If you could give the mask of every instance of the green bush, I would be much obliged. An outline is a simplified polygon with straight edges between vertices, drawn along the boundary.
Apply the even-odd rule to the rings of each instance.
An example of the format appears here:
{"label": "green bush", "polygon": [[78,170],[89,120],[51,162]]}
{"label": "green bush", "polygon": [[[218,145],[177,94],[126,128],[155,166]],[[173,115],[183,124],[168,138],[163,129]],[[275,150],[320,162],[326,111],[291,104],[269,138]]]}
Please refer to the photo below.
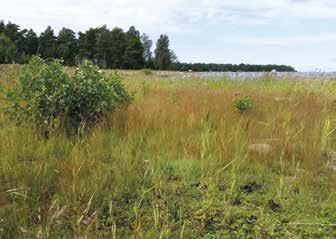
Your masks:
{"label": "green bush", "polygon": [[246,97],[235,99],[233,102],[233,108],[241,113],[243,113],[249,110],[253,107],[253,101],[251,97],[247,96],[244,96]]}
{"label": "green bush", "polygon": [[143,73],[148,76],[148,75],[152,75],[153,73],[151,69],[143,69]]}
{"label": "green bush", "polygon": [[126,106],[130,101],[130,96],[125,90],[121,82],[120,76],[115,73],[109,76],[107,76],[88,60],[78,67],[73,77],[64,72],[63,67],[60,60],[54,60],[48,63],[37,57],[33,57],[27,65],[23,67],[18,82],[15,87],[6,93],[7,104],[6,111],[19,123],[30,121],[34,123],[38,131],[47,135],[52,131],[62,128],[68,132],[82,128],[92,127],[103,118],[106,114],[114,111],[118,107]]}
{"label": "green bush", "polygon": [[130,95],[126,91],[121,81],[121,77],[117,73],[107,76],[89,61],[87,61],[78,68],[71,82],[71,102],[67,109],[67,118],[70,124],[71,124],[77,128],[81,125],[86,125],[90,126],[95,123],[96,123],[109,112],[113,112],[117,107],[127,106],[131,99]]}

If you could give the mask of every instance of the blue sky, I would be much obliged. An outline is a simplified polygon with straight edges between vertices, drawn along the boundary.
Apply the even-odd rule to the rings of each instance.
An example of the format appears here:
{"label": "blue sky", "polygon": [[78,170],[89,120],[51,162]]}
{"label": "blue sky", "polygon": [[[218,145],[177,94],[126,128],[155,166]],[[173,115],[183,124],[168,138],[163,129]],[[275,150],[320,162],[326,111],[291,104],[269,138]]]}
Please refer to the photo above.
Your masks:
{"label": "blue sky", "polygon": [[51,1],[41,0],[12,0],[1,3],[0,17],[6,21],[10,20],[26,28],[31,27],[39,33],[50,24],[57,32],[63,25],[76,31],[83,30],[105,24],[109,27],[119,26],[125,29],[133,25],[142,32],[146,32],[155,42],[161,32],[169,35],[171,42],[171,47],[182,62],[203,62],[224,63],[289,64],[301,71],[336,71],[336,0],[330,0],[169,0],[55,0]]}

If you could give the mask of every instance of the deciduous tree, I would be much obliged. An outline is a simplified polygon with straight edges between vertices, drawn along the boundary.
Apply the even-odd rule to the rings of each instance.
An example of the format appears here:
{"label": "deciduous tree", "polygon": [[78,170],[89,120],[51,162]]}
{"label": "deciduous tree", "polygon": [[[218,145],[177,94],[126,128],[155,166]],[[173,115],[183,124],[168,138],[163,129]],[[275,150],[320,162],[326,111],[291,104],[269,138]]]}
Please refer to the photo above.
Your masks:
{"label": "deciduous tree", "polygon": [[147,34],[143,33],[141,36],[141,39],[144,50],[144,54],[145,66],[147,68],[153,68],[153,57],[151,49],[152,47],[153,42],[152,41]]}
{"label": "deciduous tree", "polygon": [[8,63],[12,63],[14,62],[14,58],[16,54],[17,49],[15,45],[10,38],[3,33],[0,33],[0,62],[1,64]]}
{"label": "deciduous tree", "polygon": [[154,64],[155,62],[155,67],[160,70],[168,70],[171,64],[171,51],[169,48],[169,39],[167,35],[161,35],[156,44],[155,55]]}

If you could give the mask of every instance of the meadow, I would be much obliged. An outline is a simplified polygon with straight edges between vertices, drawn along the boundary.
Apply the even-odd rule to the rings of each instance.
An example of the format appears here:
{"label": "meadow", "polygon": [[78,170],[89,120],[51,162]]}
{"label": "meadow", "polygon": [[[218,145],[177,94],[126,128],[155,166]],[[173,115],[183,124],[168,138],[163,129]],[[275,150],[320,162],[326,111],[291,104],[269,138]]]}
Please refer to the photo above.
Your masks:
{"label": "meadow", "polygon": [[[0,112],[0,238],[194,238],[209,239],[232,238],[336,238],[336,81],[321,81],[265,78],[249,81],[189,78],[172,80],[148,71],[122,71],[123,82],[135,99],[128,108],[111,114],[104,122],[82,137],[67,137],[63,135],[51,135],[47,141],[33,131],[29,121],[20,127],[10,120],[6,114]],[[0,70],[1,89],[11,87],[17,79],[20,65],[1,65]],[[232,106],[233,99],[250,96],[254,104],[249,111],[240,114]],[[1,96],[0,106],[4,103]]]}

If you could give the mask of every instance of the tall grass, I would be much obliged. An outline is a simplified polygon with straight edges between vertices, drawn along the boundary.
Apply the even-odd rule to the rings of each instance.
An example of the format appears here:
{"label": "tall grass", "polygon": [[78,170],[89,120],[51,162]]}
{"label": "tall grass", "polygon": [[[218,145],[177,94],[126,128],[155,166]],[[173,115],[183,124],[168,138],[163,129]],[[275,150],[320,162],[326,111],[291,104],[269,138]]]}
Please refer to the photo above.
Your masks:
{"label": "tall grass", "polygon": [[[320,82],[287,80],[283,81],[265,80],[253,81],[208,80],[204,79],[176,80],[161,79],[154,74],[126,71],[121,73],[125,79],[125,86],[134,93],[135,102],[125,111],[120,111],[110,116],[106,122],[93,130],[92,134],[79,138],[69,138],[59,135],[52,136],[46,141],[40,138],[31,130],[29,122],[23,127],[17,127],[1,112],[0,119],[0,238],[94,238],[334,238],[336,217],[336,172],[329,167],[330,155],[336,148],[335,141],[336,87],[334,82]],[[242,115],[232,109],[232,101],[237,95],[253,97],[255,103],[252,110]],[[10,87],[17,76],[18,68],[11,66],[1,66],[1,81],[5,87]],[[268,153],[249,149],[252,144],[268,144],[271,149]]]}

